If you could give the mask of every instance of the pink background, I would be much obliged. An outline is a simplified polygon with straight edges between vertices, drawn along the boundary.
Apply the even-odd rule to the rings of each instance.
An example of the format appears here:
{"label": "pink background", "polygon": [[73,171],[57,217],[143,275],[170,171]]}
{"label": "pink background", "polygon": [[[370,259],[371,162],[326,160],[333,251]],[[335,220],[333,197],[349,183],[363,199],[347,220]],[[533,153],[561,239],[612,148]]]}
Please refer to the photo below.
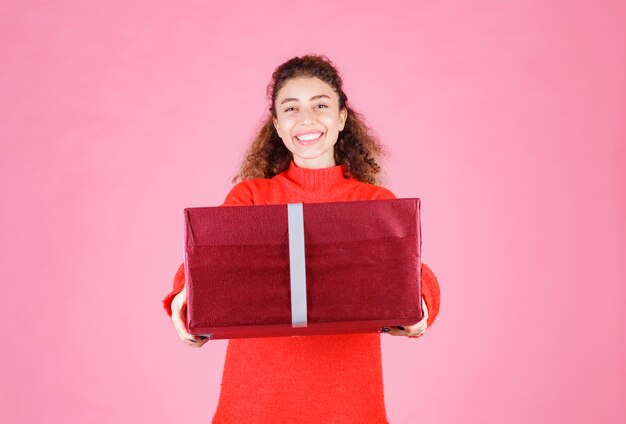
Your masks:
{"label": "pink background", "polygon": [[0,164],[3,297],[0,314],[3,336],[0,405],[3,421],[31,423],[209,422],[216,406],[226,341],[214,341],[195,351],[180,343],[160,304],[182,259],[182,208],[216,205],[222,202],[246,146],[266,108],[265,87],[275,66],[293,56],[314,52],[327,54],[343,72],[350,102],[364,114],[391,151],[386,166],[389,187],[400,197],[419,196],[423,203],[424,260],[439,277],[442,293],[442,312],[427,336],[416,341],[382,335],[387,412],[391,423],[625,423],[626,207],[626,8],[622,1],[432,1],[379,3],[266,1],[262,2],[157,2],[153,1],[57,2],[3,0],[0,4]]}

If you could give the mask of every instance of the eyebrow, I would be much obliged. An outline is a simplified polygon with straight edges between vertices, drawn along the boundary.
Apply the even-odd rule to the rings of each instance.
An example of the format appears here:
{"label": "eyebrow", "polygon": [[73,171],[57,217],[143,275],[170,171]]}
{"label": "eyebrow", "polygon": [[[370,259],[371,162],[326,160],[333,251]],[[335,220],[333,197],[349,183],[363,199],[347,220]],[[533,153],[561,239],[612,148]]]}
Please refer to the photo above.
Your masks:
{"label": "eyebrow", "polygon": [[[317,95],[310,98],[310,101],[315,100],[321,98],[325,98],[323,97],[330,99],[329,95],[321,94],[319,95]],[[281,103],[281,105],[287,102],[292,101],[299,101],[299,99],[295,98],[285,98]]]}

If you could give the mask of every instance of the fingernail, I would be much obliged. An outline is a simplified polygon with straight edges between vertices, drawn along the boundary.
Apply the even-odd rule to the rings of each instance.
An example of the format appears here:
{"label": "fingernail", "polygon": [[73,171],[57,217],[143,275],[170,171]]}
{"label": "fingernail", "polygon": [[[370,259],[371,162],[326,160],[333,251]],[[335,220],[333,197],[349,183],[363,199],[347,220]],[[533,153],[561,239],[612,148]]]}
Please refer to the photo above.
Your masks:
{"label": "fingernail", "polygon": [[402,326],[396,326],[397,328],[404,331],[406,329]]}
{"label": "fingernail", "polygon": [[386,333],[390,331],[390,328],[386,327],[382,327],[384,328],[381,328],[380,332]]}
{"label": "fingernail", "polygon": [[195,340],[191,339],[188,340],[192,342],[194,343],[197,343]]}

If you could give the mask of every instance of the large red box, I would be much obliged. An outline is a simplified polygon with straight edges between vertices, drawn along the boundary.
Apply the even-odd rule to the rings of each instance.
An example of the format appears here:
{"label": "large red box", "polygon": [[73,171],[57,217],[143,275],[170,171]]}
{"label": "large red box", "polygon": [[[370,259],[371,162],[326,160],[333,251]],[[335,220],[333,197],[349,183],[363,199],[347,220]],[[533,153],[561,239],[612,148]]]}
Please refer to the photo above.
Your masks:
{"label": "large red box", "polygon": [[[290,229],[297,228],[288,217],[288,205],[231,206],[190,208],[185,209],[185,267],[187,290],[187,321],[190,333],[197,335],[208,335],[215,339],[377,332],[383,326],[412,325],[422,320],[420,268],[421,244],[420,199],[374,200],[290,205],[292,211],[300,207],[304,241],[290,242]],[[298,242],[304,249],[302,277],[306,274],[304,286],[291,285],[304,283],[290,276],[290,252],[297,252]],[[306,323],[293,323],[292,303],[302,302],[303,298],[297,296],[298,288],[306,293]]]}

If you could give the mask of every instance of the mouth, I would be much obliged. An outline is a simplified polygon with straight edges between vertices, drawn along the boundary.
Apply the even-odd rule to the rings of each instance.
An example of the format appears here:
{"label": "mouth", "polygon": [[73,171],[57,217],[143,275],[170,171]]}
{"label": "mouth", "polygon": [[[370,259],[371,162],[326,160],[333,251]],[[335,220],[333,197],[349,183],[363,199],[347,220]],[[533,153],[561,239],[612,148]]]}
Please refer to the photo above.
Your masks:
{"label": "mouth", "polygon": [[324,133],[318,131],[316,132],[311,132],[299,134],[294,137],[299,144],[305,145],[309,145],[313,144],[317,142],[321,139],[324,134]]}

